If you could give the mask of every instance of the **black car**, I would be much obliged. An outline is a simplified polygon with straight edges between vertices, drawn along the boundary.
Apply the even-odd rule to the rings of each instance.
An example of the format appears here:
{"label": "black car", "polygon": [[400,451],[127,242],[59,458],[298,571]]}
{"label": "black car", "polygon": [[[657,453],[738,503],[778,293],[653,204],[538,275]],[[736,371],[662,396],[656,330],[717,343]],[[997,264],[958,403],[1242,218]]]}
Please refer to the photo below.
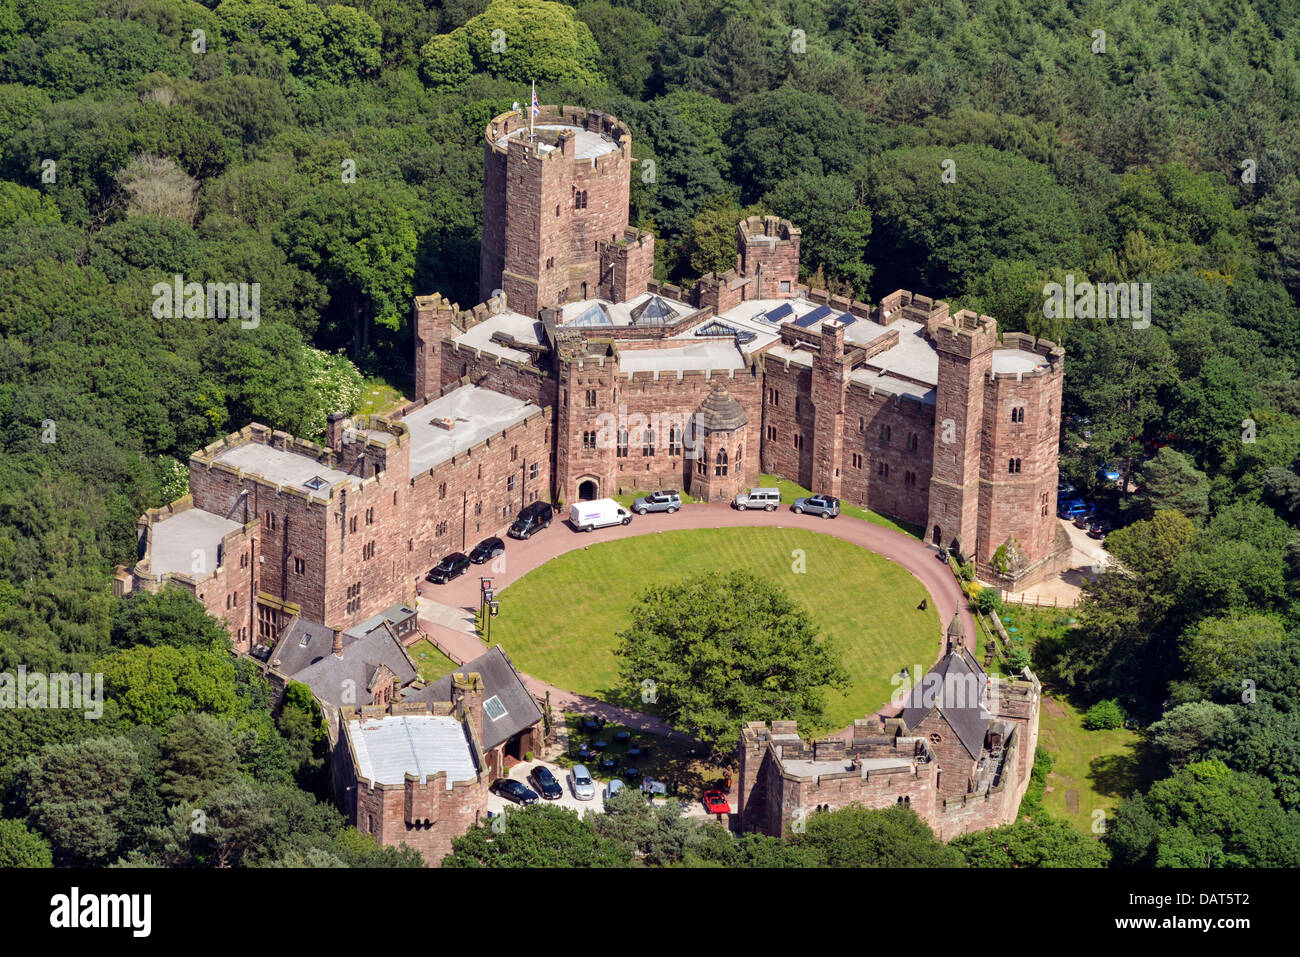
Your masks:
{"label": "black car", "polygon": [[1113,524],[1109,520],[1103,519],[1098,519],[1089,523],[1087,530],[1087,535],[1092,538],[1099,539],[1104,539],[1109,532],[1113,529]]}
{"label": "black car", "polygon": [[518,539],[529,539],[536,531],[549,527],[553,518],[553,511],[550,504],[543,502],[535,502],[523,507],[507,534],[511,537]]}
{"label": "black car", "polygon": [[469,561],[475,564],[483,564],[503,554],[505,549],[504,541],[497,537],[491,537],[480,542],[469,554]]}
{"label": "black car", "polygon": [[470,558],[462,553],[457,552],[446,556],[430,571],[426,577],[429,582],[441,584],[446,583],[464,573],[470,566]]}
{"label": "black car", "polygon": [[521,782],[507,778],[501,778],[492,784],[491,790],[510,801],[524,805],[536,804],[539,799],[538,794]]}
{"label": "black car", "polygon": [[563,789],[550,770],[542,766],[538,766],[529,774],[529,779],[536,791],[546,800],[556,800],[563,796]]}

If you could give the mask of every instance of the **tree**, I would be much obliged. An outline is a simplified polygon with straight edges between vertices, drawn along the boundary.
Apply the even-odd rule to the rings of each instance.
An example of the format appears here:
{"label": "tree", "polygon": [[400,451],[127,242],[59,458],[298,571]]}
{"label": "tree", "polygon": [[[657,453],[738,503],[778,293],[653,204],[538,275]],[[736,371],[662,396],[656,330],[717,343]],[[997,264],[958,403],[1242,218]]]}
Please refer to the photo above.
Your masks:
{"label": "tree", "polygon": [[224,622],[211,616],[190,591],[180,587],[170,587],[157,592],[137,591],[114,606],[110,634],[113,646],[118,648],[171,646],[224,650],[230,648],[230,637]]}
{"label": "tree", "polygon": [[633,609],[631,625],[619,634],[620,674],[630,694],[640,694],[645,680],[654,683],[658,711],[677,728],[722,751],[733,747],[743,720],[791,719],[815,728],[825,721],[825,688],[845,688],[848,678],[833,644],[818,635],[807,612],[773,584],[740,572],[727,574],[713,573],[675,584],[651,588]]}
{"label": "tree", "polygon": [[27,770],[25,791],[32,823],[52,844],[62,864],[84,864],[98,862],[115,849],[120,839],[119,824],[122,804],[140,768],[135,748],[124,737],[89,738],[75,743],[49,745],[33,756]]}
{"label": "tree", "polygon": [[871,213],[865,206],[851,178],[842,175],[822,176],[803,174],[783,181],[763,198],[763,203],[777,215],[789,219],[801,228],[801,272],[823,270],[829,279],[846,286],[853,298],[865,299],[874,268],[865,261],[872,225]]}
{"label": "tree", "polygon": [[441,88],[457,86],[470,76],[467,65],[521,85],[533,82],[584,86],[602,81],[598,63],[601,52],[589,28],[569,6],[547,0],[494,0],[484,11],[450,33],[433,37],[421,50],[424,81]]}
{"label": "tree", "polygon": [[0,818],[0,868],[49,868],[54,866],[50,844],[42,837],[29,831],[21,821]]}
{"label": "tree", "polygon": [[56,224],[61,220],[57,204],[49,197],[34,189],[6,181],[0,180],[0,229],[9,229],[20,223],[30,223],[38,225]]}
{"label": "tree", "polygon": [[677,864],[701,838],[698,828],[686,819],[679,801],[672,799],[655,806],[634,788],[625,788],[606,803],[606,813],[595,816],[595,830],[600,836],[617,841],[653,867]]}
{"label": "tree", "polygon": [[1107,866],[1110,856],[1106,846],[1079,831],[1067,821],[1043,816],[1032,820],[1021,820],[1009,825],[970,833],[954,839],[950,845],[963,855],[968,866],[978,868],[1098,868]]}
{"label": "tree", "polygon": [[379,68],[382,31],[370,16],[350,6],[339,4],[320,6],[301,0],[221,0],[215,11],[223,39],[232,44],[260,44],[274,50],[292,75],[307,87],[319,84],[336,85],[374,73]]}
{"label": "tree", "polygon": [[826,813],[814,814],[805,820],[806,832],[791,838],[795,846],[809,849],[816,854],[822,866],[845,868],[878,867],[890,868],[911,867],[959,867],[963,862],[960,852],[939,840],[929,826],[908,807],[894,805],[878,811],[854,806]]}
{"label": "tree", "polygon": [[1157,867],[1294,867],[1300,860],[1300,815],[1283,810],[1274,793],[1272,784],[1264,778],[1233,771],[1220,761],[1202,761],[1187,765],[1172,777],[1154,783],[1137,809],[1124,813],[1125,827],[1109,829],[1105,838],[1120,865],[1151,863]]}
{"label": "tree", "polygon": [[1264,646],[1281,644],[1285,637],[1283,625],[1276,617],[1257,614],[1231,613],[1225,615],[1201,619],[1186,630],[1180,640],[1182,658],[1190,679],[1203,689],[1209,689],[1221,679],[1239,674],[1244,663],[1255,657]]}
{"label": "tree", "polygon": [[1087,710],[1082,721],[1082,726],[1088,730],[1113,730],[1123,726],[1124,718],[1124,711],[1114,699],[1108,699],[1096,703]]}
{"label": "tree", "polygon": [[740,188],[741,202],[752,202],[777,186],[783,180],[798,175],[823,176],[848,173],[867,157],[867,135],[861,120],[833,98],[783,88],[749,96],[735,108],[725,138],[730,153],[732,177]]}
{"label": "tree", "polygon": [[1175,510],[1192,519],[1202,519],[1209,512],[1209,483],[1205,474],[1197,469],[1189,458],[1166,445],[1159,449],[1154,457],[1142,465],[1137,480],[1145,486],[1145,491],[1138,493],[1137,498],[1144,506],[1148,515],[1159,509]]}
{"label": "tree", "polygon": [[1166,756],[1174,771],[1190,762],[1205,758],[1216,745],[1229,739],[1235,732],[1236,717],[1230,707],[1205,700],[1180,704],[1166,712],[1160,720],[1148,726],[1145,732],[1147,739]]}
{"label": "tree", "polygon": [[199,183],[178,167],[173,159],[142,153],[134,158],[116,177],[126,197],[126,211],[128,215],[146,215],[172,219],[189,226],[194,221]]}
{"label": "tree", "polygon": [[520,808],[507,808],[499,828],[487,823],[475,826],[452,842],[452,852],[440,862],[443,868],[512,867],[544,867],[561,868],[626,867],[632,863],[632,852],[620,843],[597,833],[590,817],[582,818],[574,810],[550,805],[536,804]]}
{"label": "tree", "polygon": [[238,708],[234,682],[234,667],[228,655],[199,648],[150,647],[144,646],[117,651],[97,663],[104,676],[105,695],[119,703],[124,720],[162,728],[175,715],[198,710],[222,717],[234,717]]}
{"label": "tree", "polygon": [[163,739],[160,766],[162,777],[159,793],[171,803],[192,803],[202,800],[210,792],[233,782],[238,766],[238,759],[227,723],[209,715],[196,713],[175,716],[169,721],[167,736]]}

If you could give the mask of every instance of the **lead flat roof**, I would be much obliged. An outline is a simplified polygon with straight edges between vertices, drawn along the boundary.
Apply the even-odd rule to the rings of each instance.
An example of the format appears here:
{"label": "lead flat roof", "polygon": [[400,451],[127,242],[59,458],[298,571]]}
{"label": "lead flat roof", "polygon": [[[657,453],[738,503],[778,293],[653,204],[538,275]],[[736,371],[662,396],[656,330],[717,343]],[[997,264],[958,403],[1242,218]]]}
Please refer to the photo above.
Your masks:
{"label": "lead flat roof", "polygon": [[[540,411],[538,406],[479,386],[465,385],[399,419],[410,431],[410,477],[416,476]],[[430,424],[433,419],[451,418],[455,426],[449,430]]]}
{"label": "lead flat roof", "polygon": [[450,790],[454,782],[476,778],[477,770],[463,726],[456,718],[431,715],[386,715],[381,717],[348,721],[348,728],[356,756],[357,775],[380,784],[402,784],[407,773],[418,775],[422,783],[437,772],[446,771],[446,788]]}
{"label": "lead flat roof", "polygon": [[476,349],[518,362],[528,362],[531,358],[531,353],[492,341],[491,336],[498,332],[506,333],[518,341],[539,345],[545,345],[544,329],[540,321],[512,311],[506,310],[481,322],[454,339],[457,344]]}
{"label": "lead flat roof", "polygon": [[[225,535],[242,527],[239,523],[198,508],[190,508],[154,524],[150,530],[150,570],[155,576],[171,572],[181,573],[197,577],[215,570],[218,564],[218,547]],[[200,559],[202,564],[195,568]]]}
{"label": "lead flat roof", "polygon": [[677,348],[624,349],[619,352],[619,368],[622,373],[652,371],[663,372],[705,370],[729,370],[745,368],[746,360],[731,339],[703,339]]}
{"label": "lead flat roof", "polygon": [[[361,480],[300,453],[255,442],[248,442],[222,451],[215,456],[216,461],[258,476],[279,485],[293,487],[315,498],[328,500],[331,485],[346,480],[358,486]],[[310,489],[304,483],[316,477],[323,479],[326,484],[318,489]]]}

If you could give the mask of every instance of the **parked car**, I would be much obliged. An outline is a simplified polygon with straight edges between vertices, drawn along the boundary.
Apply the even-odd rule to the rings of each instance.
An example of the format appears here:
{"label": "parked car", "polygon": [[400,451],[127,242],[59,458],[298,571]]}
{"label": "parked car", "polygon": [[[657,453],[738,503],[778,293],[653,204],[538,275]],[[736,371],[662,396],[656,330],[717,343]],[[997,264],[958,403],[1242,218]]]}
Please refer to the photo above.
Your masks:
{"label": "parked car", "polygon": [[596,499],[572,504],[570,512],[570,522],[576,530],[590,532],[598,528],[619,524],[628,525],[632,519],[632,514],[613,499]]}
{"label": "parked car", "polygon": [[463,553],[455,552],[446,556],[430,571],[426,577],[429,582],[440,584],[444,584],[461,575],[468,569],[471,563],[469,557]]}
{"label": "parked car", "polygon": [[780,490],[776,488],[752,488],[747,491],[739,493],[733,502],[733,506],[738,510],[743,511],[749,508],[762,508],[767,511],[772,512],[780,503]]}
{"label": "parked car", "polygon": [[1086,530],[1090,525],[1094,519],[1094,514],[1091,505],[1087,511],[1074,516],[1073,523],[1075,527]]}
{"label": "parked car", "polygon": [[475,564],[483,564],[503,554],[506,549],[503,540],[498,537],[491,537],[480,542],[469,554],[469,560]]}
{"label": "parked car", "polygon": [[1063,501],[1058,504],[1058,516],[1063,519],[1072,520],[1079,515],[1090,512],[1090,507],[1084,500],[1075,498]]}
{"label": "parked car", "polygon": [[1087,529],[1087,533],[1089,537],[1097,539],[1104,539],[1107,534],[1113,529],[1113,523],[1108,520],[1102,519],[1091,521]]}
{"label": "parked car", "polygon": [[648,512],[667,512],[671,514],[681,507],[680,495],[675,489],[666,491],[657,491],[634,500],[633,509],[638,515],[644,515]]}
{"label": "parked car", "polygon": [[524,805],[529,805],[537,803],[539,799],[537,793],[519,781],[508,778],[502,778],[493,783],[490,790],[512,802]]}
{"label": "parked car", "polygon": [[1103,463],[1097,468],[1096,475],[1099,481],[1116,482],[1120,480],[1120,473],[1114,465],[1107,463]]}
{"label": "parked car", "polygon": [[546,800],[557,800],[563,796],[563,789],[552,773],[548,768],[539,765],[530,772],[529,779],[535,790]]}
{"label": "parked car", "polygon": [[824,519],[834,518],[840,513],[840,504],[837,498],[821,495],[812,495],[814,496],[797,498],[791,507],[796,514],[806,513],[817,515]]}
{"label": "parked car", "polygon": [[508,531],[509,537],[522,540],[528,539],[537,531],[549,527],[553,518],[553,510],[550,504],[541,501],[531,503],[523,508]]}
{"label": "parked car", "polygon": [[577,764],[571,770],[569,776],[571,788],[575,798],[584,801],[593,800],[595,796],[595,788],[593,779],[585,765]]}
{"label": "parked car", "polygon": [[712,790],[704,792],[703,799],[704,807],[710,814],[730,814],[731,810],[728,802],[726,793],[718,790]]}
{"label": "parked car", "polygon": [[625,788],[625,783],[620,779],[615,778],[610,780],[604,792],[604,801],[607,803],[616,795]]}

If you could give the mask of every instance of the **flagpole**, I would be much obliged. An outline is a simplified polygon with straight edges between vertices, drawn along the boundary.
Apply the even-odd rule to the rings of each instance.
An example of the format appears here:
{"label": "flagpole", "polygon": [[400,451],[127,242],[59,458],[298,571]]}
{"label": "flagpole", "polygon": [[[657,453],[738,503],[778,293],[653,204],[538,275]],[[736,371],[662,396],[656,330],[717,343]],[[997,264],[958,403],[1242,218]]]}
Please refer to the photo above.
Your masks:
{"label": "flagpole", "polygon": [[530,140],[535,138],[534,131],[534,122],[536,98],[535,89],[535,80],[532,81],[531,90],[532,95],[530,101],[529,107],[530,127]]}

